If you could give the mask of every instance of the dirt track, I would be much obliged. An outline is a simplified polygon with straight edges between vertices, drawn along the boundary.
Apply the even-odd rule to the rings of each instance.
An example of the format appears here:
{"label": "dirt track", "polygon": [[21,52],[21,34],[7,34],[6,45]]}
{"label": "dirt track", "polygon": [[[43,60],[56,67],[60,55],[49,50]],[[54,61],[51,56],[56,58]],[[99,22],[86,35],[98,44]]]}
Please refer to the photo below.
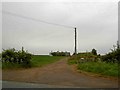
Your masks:
{"label": "dirt track", "polygon": [[51,64],[44,67],[38,68],[40,67],[36,68],[27,69],[15,70],[3,70],[2,73],[2,79],[5,80],[19,81],[24,82],[28,82],[44,84],[54,85],[71,86],[75,87],[96,88],[117,88],[118,86],[118,81],[114,79],[110,79],[96,76],[86,75],[82,73],[78,73],[78,72],[74,70],[74,68],[67,64],[67,58],[61,60]]}

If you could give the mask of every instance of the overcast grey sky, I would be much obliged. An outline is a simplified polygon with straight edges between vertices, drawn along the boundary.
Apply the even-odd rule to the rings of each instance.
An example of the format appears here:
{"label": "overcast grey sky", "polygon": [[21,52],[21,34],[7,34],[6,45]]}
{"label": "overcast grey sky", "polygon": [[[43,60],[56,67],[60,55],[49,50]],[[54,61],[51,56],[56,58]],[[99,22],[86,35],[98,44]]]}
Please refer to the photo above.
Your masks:
{"label": "overcast grey sky", "polygon": [[[117,42],[118,38],[118,3],[116,2],[57,2],[26,2],[5,2],[3,3],[2,4],[2,10],[17,14],[23,16],[29,17],[48,22],[65,25],[75,27],[77,27],[77,37],[78,41],[77,46],[78,52],[82,52],[91,51],[94,47],[100,54],[104,54],[110,51],[110,48]],[[74,51],[74,28],[69,28],[60,26],[52,25],[36,21],[30,20],[32,19],[27,19],[13,15],[7,14],[3,12],[2,15],[2,41],[2,46],[4,49],[11,48],[21,49],[23,45],[25,49],[34,54],[47,54],[51,51],[70,51],[72,54]]]}

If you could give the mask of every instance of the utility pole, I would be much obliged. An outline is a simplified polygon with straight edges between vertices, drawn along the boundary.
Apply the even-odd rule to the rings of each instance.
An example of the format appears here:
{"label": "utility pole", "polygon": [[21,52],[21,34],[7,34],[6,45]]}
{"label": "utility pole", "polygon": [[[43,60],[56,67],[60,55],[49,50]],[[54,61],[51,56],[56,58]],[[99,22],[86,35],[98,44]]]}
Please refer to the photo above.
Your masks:
{"label": "utility pole", "polygon": [[77,53],[77,35],[76,26],[75,29],[75,56]]}
{"label": "utility pole", "polygon": [[119,41],[117,41],[117,49],[119,49],[120,47]]}

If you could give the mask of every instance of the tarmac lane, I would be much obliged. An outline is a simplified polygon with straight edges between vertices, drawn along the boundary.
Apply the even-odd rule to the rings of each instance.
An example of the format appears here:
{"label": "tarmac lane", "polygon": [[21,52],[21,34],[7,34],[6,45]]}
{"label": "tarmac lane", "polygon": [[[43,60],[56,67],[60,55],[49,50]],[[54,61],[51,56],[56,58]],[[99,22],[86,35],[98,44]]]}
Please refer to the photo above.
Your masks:
{"label": "tarmac lane", "polygon": [[10,81],[4,81],[0,82],[1,84],[2,82],[2,88],[84,88],[82,87],[77,87],[65,86],[53,85],[43,84],[29,83],[22,82]]}

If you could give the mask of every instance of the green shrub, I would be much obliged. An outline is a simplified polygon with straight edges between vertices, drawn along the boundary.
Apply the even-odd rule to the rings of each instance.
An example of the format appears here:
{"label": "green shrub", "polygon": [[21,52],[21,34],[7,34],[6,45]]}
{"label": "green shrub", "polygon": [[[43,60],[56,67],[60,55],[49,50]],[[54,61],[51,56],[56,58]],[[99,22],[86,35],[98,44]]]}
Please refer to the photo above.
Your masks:
{"label": "green shrub", "polygon": [[[8,63],[20,64],[24,67],[31,67],[31,61],[30,61],[32,57],[32,54],[29,53],[24,51],[22,46],[22,50],[16,51],[14,48],[12,49],[3,50],[2,53],[2,62],[4,63]],[[8,64],[8,66],[9,65],[11,64]],[[7,64],[6,64],[6,65],[7,65]]]}
{"label": "green shrub", "polygon": [[[110,52],[107,54],[103,56],[102,57],[102,61],[116,63],[120,63],[120,46],[118,41],[116,46],[114,45],[113,44],[114,49],[110,49],[113,51],[111,52]],[[118,48],[115,48],[116,47]]]}

